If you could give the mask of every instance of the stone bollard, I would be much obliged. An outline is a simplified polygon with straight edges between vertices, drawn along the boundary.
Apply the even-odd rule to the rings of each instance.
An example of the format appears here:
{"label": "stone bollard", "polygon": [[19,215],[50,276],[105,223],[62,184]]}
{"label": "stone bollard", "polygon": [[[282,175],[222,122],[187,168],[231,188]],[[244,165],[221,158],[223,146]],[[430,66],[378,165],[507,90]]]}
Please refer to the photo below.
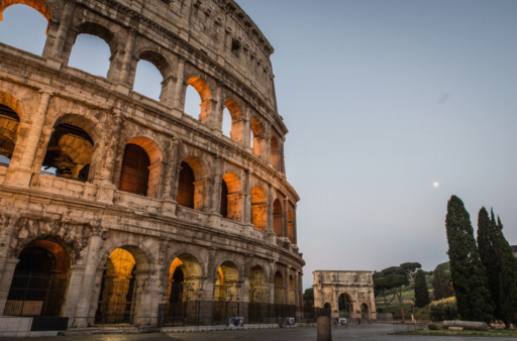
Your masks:
{"label": "stone bollard", "polygon": [[331,326],[331,320],[329,316],[320,316],[318,317],[317,318],[317,341],[332,341]]}

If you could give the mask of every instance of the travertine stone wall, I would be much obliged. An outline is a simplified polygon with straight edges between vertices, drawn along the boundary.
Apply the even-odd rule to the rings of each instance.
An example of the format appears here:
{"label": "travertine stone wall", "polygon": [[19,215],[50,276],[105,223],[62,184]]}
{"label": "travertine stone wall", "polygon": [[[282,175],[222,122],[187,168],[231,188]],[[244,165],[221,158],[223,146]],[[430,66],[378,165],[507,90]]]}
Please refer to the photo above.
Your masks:
{"label": "travertine stone wall", "polygon": [[[336,318],[340,317],[339,310],[339,296],[346,295],[352,304],[351,315],[352,318],[364,318],[376,320],[376,308],[374,292],[373,276],[373,272],[367,271],[313,271],[314,304],[316,309],[323,309],[326,305],[330,305],[332,318]],[[368,308],[365,311],[364,307]]]}
{"label": "travertine stone wall", "polygon": [[[69,317],[72,328],[94,325],[103,274],[109,254],[116,248],[123,248],[132,254],[137,263],[135,306],[131,322],[138,325],[156,325],[159,305],[167,302],[169,267],[175,257],[194,259],[200,268],[197,298],[209,301],[213,299],[217,268],[229,261],[238,269],[238,295],[241,302],[249,302],[250,269],[261,269],[266,284],[259,284],[261,300],[275,304],[275,274],[281,274],[282,301],[301,307],[301,279],[304,262],[297,246],[295,210],[299,197],[285,176],[283,145],[287,130],[277,110],[270,56],[274,50],[258,28],[233,0],[0,0],[0,14],[10,5],[27,4],[48,18],[47,41],[41,57],[0,44],[0,104],[14,110],[19,118],[15,147],[9,165],[0,165],[0,312],[2,316],[20,252],[36,240],[48,239],[63,245],[71,262],[61,315]],[[40,171],[57,122],[77,126],[88,134],[93,142],[92,158],[86,182],[56,176]],[[97,77],[67,66],[77,36],[82,33],[97,35],[109,44],[112,56],[108,77]],[[146,196],[118,190],[126,144],[136,144],[144,150],[150,162]],[[156,101],[132,91],[136,65],[141,58],[153,63],[164,76],[160,100]],[[176,204],[181,162],[187,162],[195,173],[195,207],[190,209]],[[188,85],[195,86],[202,98],[202,113],[197,121],[184,113],[185,92]],[[235,130],[229,138],[221,133],[222,110],[226,105],[232,112]],[[264,195],[260,200],[260,226],[253,225],[253,188],[260,188]],[[229,216],[220,215],[222,179],[229,183]],[[250,145],[252,122],[260,126],[255,139],[263,143],[262,148]],[[273,202],[280,204],[280,228],[273,229]]]}

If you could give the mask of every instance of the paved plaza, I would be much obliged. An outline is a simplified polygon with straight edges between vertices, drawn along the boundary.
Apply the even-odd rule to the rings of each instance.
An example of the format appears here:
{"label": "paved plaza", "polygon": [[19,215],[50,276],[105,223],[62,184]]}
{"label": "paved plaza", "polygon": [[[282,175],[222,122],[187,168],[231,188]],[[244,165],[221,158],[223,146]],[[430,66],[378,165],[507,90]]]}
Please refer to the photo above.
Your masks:
{"label": "paved plaza", "polygon": [[[293,329],[277,329],[259,330],[231,331],[204,333],[166,334],[111,335],[82,336],[66,337],[57,337],[37,338],[37,340],[51,341],[158,341],[162,340],[167,341],[316,341],[316,332],[314,328],[295,328]],[[435,341],[442,340],[465,341],[476,341],[489,340],[492,338],[476,337],[438,337],[389,335],[395,330],[392,325],[380,325],[376,324],[347,328],[333,329],[333,341],[351,341],[355,340],[366,341]],[[14,340],[36,340],[35,338],[28,339],[0,338],[0,341]],[[498,341],[515,341],[515,338],[497,338]]]}

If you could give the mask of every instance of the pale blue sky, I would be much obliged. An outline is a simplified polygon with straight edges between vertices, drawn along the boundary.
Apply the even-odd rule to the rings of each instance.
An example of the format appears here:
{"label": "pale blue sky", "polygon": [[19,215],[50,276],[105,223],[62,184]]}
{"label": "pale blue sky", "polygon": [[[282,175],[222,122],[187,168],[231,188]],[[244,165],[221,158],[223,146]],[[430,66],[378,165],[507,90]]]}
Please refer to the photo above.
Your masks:
{"label": "pale blue sky", "polygon": [[[304,285],[310,285],[312,271],[316,269],[377,269],[407,261],[420,261],[428,271],[447,259],[444,221],[447,198],[454,193],[463,198],[475,223],[478,209],[483,205],[494,208],[502,217],[508,239],[517,245],[517,35],[517,1],[511,0],[389,0],[282,0],[237,0],[267,36],[276,49],[273,59],[280,112],[290,130],[286,146],[286,162],[288,177],[300,193],[301,199],[298,211],[299,245],[306,261]],[[5,21],[0,24],[0,41],[33,47],[39,38],[34,32],[38,18],[14,6],[6,11]],[[72,56],[72,66],[97,67],[103,63],[95,58],[102,55],[98,42],[85,37]],[[156,96],[158,90],[151,87],[158,74],[144,64],[138,90]],[[18,34],[14,35],[10,18],[18,19]],[[432,187],[434,181],[441,182],[438,190]]]}

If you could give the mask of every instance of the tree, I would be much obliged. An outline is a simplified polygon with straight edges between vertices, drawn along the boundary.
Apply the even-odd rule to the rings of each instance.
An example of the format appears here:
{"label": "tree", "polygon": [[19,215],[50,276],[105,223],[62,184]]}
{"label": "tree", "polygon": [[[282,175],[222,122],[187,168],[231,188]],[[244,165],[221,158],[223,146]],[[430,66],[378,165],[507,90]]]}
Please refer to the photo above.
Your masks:
{"label": "tree", "polygon": [[487,210],[484,207],[480,209],[478,216],[478,227],[477,240],[480,257],[486,271],[489,291],[494,305],[494,317],[500,319],[500,307],[498,298],[500,287],[499,279],[500,265],[497,255],[496,244],[496,229],[498,228],[494,223],[493,219],[490,218]]}
{"label": "tree", "polygon": [[446,222],[446,229],[449,248],[448,253],[450,261],[451,271],[451,276],[454,286],[457,302],[459,315],[466,320],[491,321],[493,316],[493,307],[488,287],[488,283],[485,270],[480,258],[476,243],[473,234],[473,229],[470,221],[470,217],[464,206],[462,200],[456,196],[452,196],[448,203]]}
{"label": "tree", "polygon": [[503,227],[500,217],[496,220],[492,211],[491,218],[491,230],[494,235],[493,239],[494,243],[495,254],[498,266],[497,281],[499,287],[493,297],[496,307],[496,316],[500,319],[509,327],[512,322],[517,322],[517,269],[516,260],[514,256],[510,245],[504,236],[503,231]]}
{"label": "tree", "polygon": [[450,264],[448,261],[437,266],[433,272],[432,284],[433,290],[433,296],[436,301],[440,299],[449,297],[454,296],[454,290],[451,279],[450,270]]}
{"label": "tree", "polygon": [[420,270],[416,272],[415,279],[415,305],[420,308],[427,306],[430,302],[430,299],[427,284],[425,275],[424,271]]}

